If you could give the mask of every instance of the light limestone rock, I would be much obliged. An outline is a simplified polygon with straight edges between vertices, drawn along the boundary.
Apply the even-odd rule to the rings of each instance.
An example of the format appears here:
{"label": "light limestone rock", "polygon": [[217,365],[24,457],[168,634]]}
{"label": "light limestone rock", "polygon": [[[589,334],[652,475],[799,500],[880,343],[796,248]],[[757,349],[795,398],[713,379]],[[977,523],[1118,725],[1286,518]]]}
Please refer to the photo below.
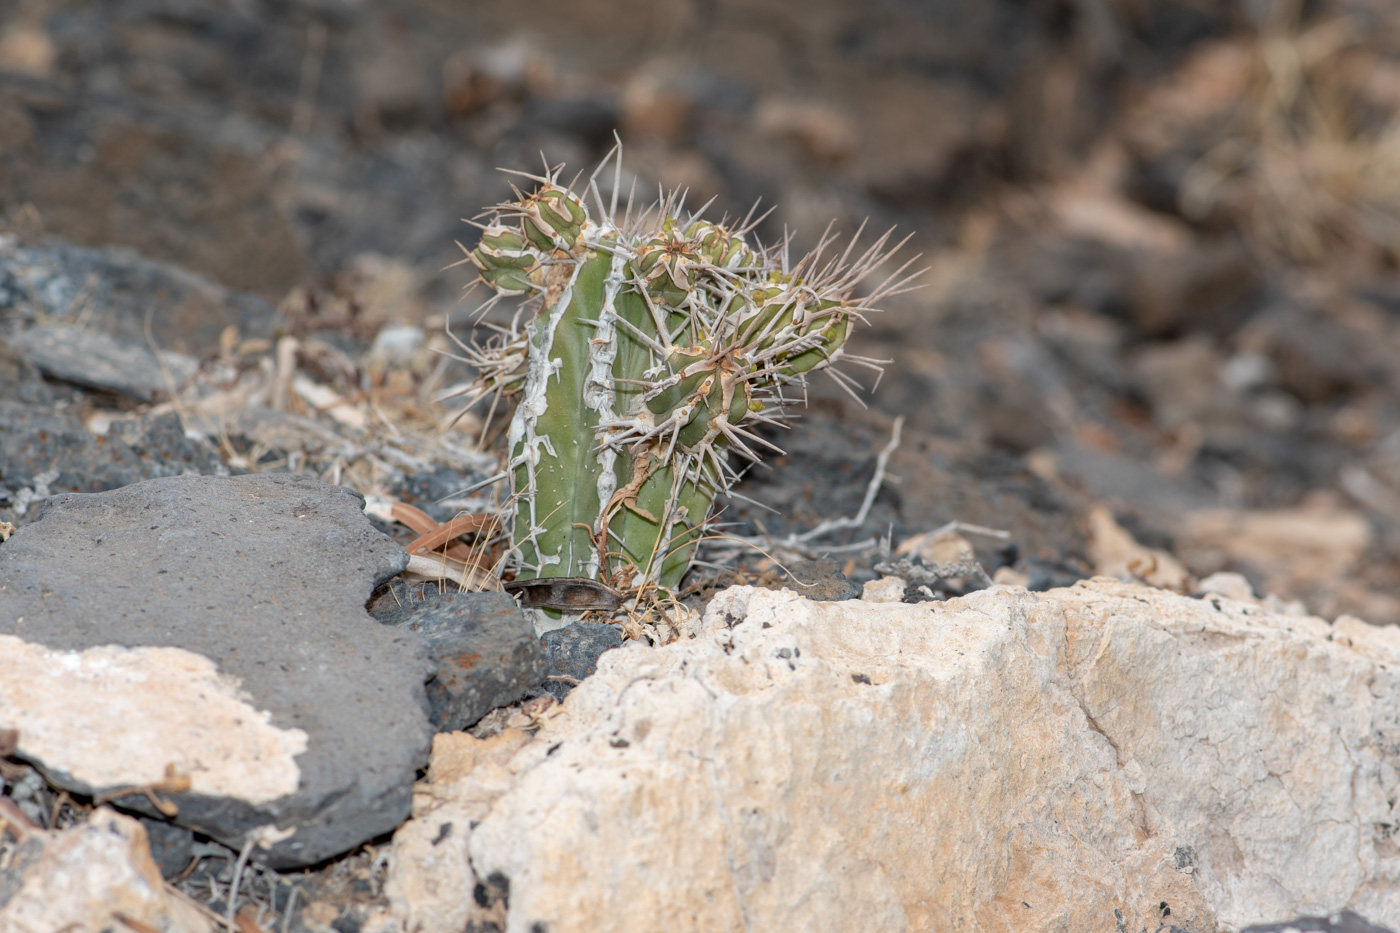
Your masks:
{"label": "light limestone rock", "polygon": [[885,576],[878,579],[864,583],[862,600],[873,603],[901,603],[908,583],[901,578],[890,576]]}
{"label": "light limestone rock", "polygon": [[1179,553],[1188,564],[1217,565],[1223,559],[1268,571],[1261,592],[1296,590],[1302,586],[1325,584],[1348,576],[1374,538],[1369,520],[1359,512],[1322,499],[1299,508],[1259,511],[1220,509],[1197,510],[1183,515],[1177,532]]}
{"label": "light limestone rock", "polygon": [[201,655],[177,648],[104,646],[80,651],[53,650],[5,634],[0,639],[0,726],[19,730],[21,752],[93,788],[165,784],[173,778],[190,782],[184,789],[201,795],[230,797],[258,805],[297,791],[300,773],[295,757],[307,749],[307,734],[299,729],[281,729],[270,724],[271,715],[250,705],[233,678],[220,674],[212,661]]}
{"label": "light limestone rock", "polygon": [[0,890],[6,897],[0,907],[0,933],[33,933],[59,930],[69,933],[97,933],[108,930],[157,930],[163,933],[212,933],[213,928],[195,905],[165,885],[150,852],[146,832],[138,821],[104,807],[94,811],[87,823],[63,831],[24,831],[5,871]]}
{"label": "light limestone rock", "polygon": [[1147,547],[1136,541],[1129,532],[1118,524],[1111,511],[1102,505],[1095,505],[1089,511],[1087,518],[1089,536],[1088,551],[1097,575],[1110,577],[1129,582],[1138,581],[1179,592],[1190,590],[1192,581],[1190,574],[1179,560],[1166,551]]}
{"label": "light limestone rock", "polygon": [[1400,819],[1388,802],[1400,796],[1400,645],[1386,632],[1349,619],[1345,640],[1321,619],[1281,616],[1216,595],[1200,600],[1104,578],[1045,594],[1000,587],[944,603],[809,602],[785,591],[734,587],[714,598],[694,637],[660,649],[631,644],[608,655],[532,740],[442,738],[412,820],[395,836],[390,909],[376,929],[436,933],[486,918],[468,894],[509,881],[506,931],[637,930],[1156,930],[1162,922],[1198,932],[1350,906],[1380,923],[1400,923],[1400,851],[1386,834]]}

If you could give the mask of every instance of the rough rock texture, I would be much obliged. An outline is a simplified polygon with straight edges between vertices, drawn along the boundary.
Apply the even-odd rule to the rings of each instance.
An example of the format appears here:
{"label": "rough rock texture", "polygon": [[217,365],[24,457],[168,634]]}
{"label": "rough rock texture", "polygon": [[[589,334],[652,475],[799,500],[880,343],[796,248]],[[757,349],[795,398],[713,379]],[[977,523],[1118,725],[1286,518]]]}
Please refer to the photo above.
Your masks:
{"label": "rough rock texture", "polygon": [[60,832],[25,831],[0,881],[0,932],[63,931],[70,933],[96,933],[107,930],[159,930],[168,933],[206,933],[214,928],[191,902],[166,887],[148,848],[146,832],[139,821],[106,808],[98,808],[87,823]]}
{"label": "rough rock texture", "polygon": [[435,747],[431,791],[396,837],[386,929],[460,930],[460,892],[469,885],[509,887],[508,907],[493,905],[506,931],[663,929],[954,930],[1156,930],[1162,925],[1195,932],[1351,907],[1380,924],[1400,920],[1400,859],[1388,830],[1396,824],[1400,635],[1359,622],[1272,615],[1257,604],[1188,597],[1104,579],[1042,594],[1001,587],[942,603],[809,602],[787,593],[736,587],[717,596],[691,638],[658,650],[634,644],[610,653],[528,745],[515,738]]}
{"label": "rough rock texture", "polygon": [[586,622],[575,622],[561,628],[544,633],[540,638],[547,662],[549,676],[560,679],[547,680],[544,689],[557,700],[563,700],[576,684],[595,673],[598,659],[604,652],[620,647],[623,642],[622,631],[618,626],[606,623]]}
{"label": "rough rock texture", "polygon": [[432,722],[437,731],[465,730],[492,709],[517,701],[546,677],[545,658],[532,624],[512,597],[503,593],[427,593],[418,600],[388,609],[381,599],[373,613],[384,624],[413,632],[425,642],[436,669],[427,689]]}
{"label": "rough rock texture", "polygon": [[16,521],[24,520],[24,509],[15,504],[22,489],[38,493],[25,501],[37,501],[54,492],[98,492],[157,477],[188,473],[223,474],[228,473],[210,443],[186,437],[177,414],[171,413],[147,420],[145,431],[128,439],[113,431],[101,437],[90,432],[76,415],[44,406],[9,401],[0,396],[0,507],[17,509]]}
{"label": "rough rock texture", "polygon": [[[362,606],[375,585],[404,567],[404,551],[369,526],[357,493],[300,476],[272,474],[225,478],[190,476],[152,480],[102,494],[50,498],[40,520],[21,529],[0,548],[0,633],[0,651],[7,689],[0,727],[19,728],[19,755],[37,762],[57,784],[85,794],[144,784],[179,807],[178,822],[239,848],[250,835],[263,847],[258,856],[275,867],[305,864],[336,854],[397,825],[408,813],[411,784],[431,739],[422,687],[429,668],[416,637],[374,623]],[[153,814],[144,793],[121,796],[119,804]]]}

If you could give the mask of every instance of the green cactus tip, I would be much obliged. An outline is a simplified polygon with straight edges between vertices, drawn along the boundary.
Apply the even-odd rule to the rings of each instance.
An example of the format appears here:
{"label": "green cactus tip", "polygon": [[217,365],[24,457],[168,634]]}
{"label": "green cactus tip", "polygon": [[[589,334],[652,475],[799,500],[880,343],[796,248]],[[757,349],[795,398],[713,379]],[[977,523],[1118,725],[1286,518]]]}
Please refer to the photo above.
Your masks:
{"label": "green cactus tip", "polygon": [[[830,227],[813,252],[791,265],[786,250],[749,245],[754,213],[732,228],[684,210],[684,193],[666,195],[637,211],[631,196],[619,214],[620,146],[593,172],[581,196],[559,182],[562,166],[523,176],[539,187],[487,212],[480,242],[467,256],[493,295],[481,313],[506,296],[522,298],[513,323],[484,343],[459,343],[479,377],[466,393],[469,406],[486,398],[516,402],[508,433],[513,563],[519,580],[579,576],[632,592],[676,591],[709,519],[714,498],[740,475],[728,453],[756,463],[760,448],[778,449],[750,430],[756,424],[781,423],[785,404],[805,395],[805,375],[823,369],[854,395],[855,381],[831,367],[838,359],[880,371],[880,362],[845,352],[849,328],[882,300],[909,287],[906,261],[864,300],[853,297],[856,287],[904,245],[887,232],[857,254],[856,237],[836,256]],[[596,179],[610,160],[614,168],[612,194],[606,204]]]}

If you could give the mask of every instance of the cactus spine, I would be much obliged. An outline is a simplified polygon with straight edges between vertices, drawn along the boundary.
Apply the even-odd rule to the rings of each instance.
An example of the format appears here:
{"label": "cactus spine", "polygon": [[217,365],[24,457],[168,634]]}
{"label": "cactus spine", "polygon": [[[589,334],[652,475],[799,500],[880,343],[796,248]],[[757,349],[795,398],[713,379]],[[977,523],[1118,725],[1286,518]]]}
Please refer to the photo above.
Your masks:
{"label": "cactus spine", "polygon": [[[852,298],[857,284],[891,255],[888,233],[853,259],[853,242],[840,257],[827,258],[829,235],[814,253],[790,267],[785,253],[748,245],[749,221],[732,230],[683,211],[683,198],[672,195],[634,214],[631,201],[618,216],[619,168],[607,207],[593,175],[586,187],[594,212],[549,169],[534,180],[537,190],[494,208],[469,259],[496,297],[523,297],[514,325],[486,345],[470,344],[467,356],[480,373],[470,401],[494,395],[517,399],[507,438],[514,510],[512,544],[518,578],[588,577],[622,588],[677,588],[708,521],[714,498],[738,475],[727,459],[731,451],[752,462],[766,443],[749,429],[757,422],[777,423],[793,389],[803,390],[805,375],[843,359],[878,369],[878,363],[844,353],[850,323],[904,285],[895,274],[866,302]],[[850,379],[832,371],[849,389]]]}

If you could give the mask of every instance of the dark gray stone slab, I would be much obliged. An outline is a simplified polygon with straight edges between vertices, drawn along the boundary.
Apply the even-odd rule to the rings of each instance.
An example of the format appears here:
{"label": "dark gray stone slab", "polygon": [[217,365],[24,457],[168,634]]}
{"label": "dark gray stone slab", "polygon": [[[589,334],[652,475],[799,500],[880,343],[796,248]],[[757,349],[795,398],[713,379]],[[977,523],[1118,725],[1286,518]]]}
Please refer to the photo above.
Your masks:
{"label": "dark gray stone slab", "polygon": [[624,637],[618,626],[605,623],[575,622],[567,626],[544,633],[541,639],[548,665],[548,675],[557,679],[546,680],[544,689],[557,700],[562,701],[575,685],[596,671],[598,659],[604,652],[621,646]]}
{"label": "dark gray stone slab", "polygon": [[433,724],[438,731],[453,731],[468,728],[491,710],[518,701],[545,679],[545,657],[531,623],[511,596],[501,593],[439,593],[426,587],[416,591],[396,587],[393,593],[377,601],[372,613],[384,624],[417,633],[424,640],[437,669],[427,688]]}
{"label": "dark gray stone slab", "polygon": [[[377,624],[363,608],[374,587],[406,566],[406,552],[372,527],[361,511],[364,500],[353,491],[292,474],[227,477],[182,476],[147,481],[106,493],[56,496],[47,503],[40,520],[22,528],[0,547],[0,632],[49,649],[80,651],[102,645],[176,647],[211,659],[273,728],[306,732],[306,748],[295,757],[294,791],[254,803],[239,797],[162,790],[159,796],[178,806],[177,822],[239,849],[253,833],[267,844],[255,856],[275,867],[299,866],[325,859],[395,827],[408,815],[415,771],[426,762],[431,735],[423,684],[431,672],[421,641],[410,632]],[[83,794],[112,790],[46,767],[54,782]],[[142,794],[121,797],[116,803],[154,816],[154,808]],[[21,727],[19,754],[32,758]]]}
{"label": "dark gray stone slab", "polygon": [[162,401],[174,396],[198,370],[198,361],[186,355],[164,350],[159,355],[147,345],[70,325],[46,325],[31,328],[15,334],[10,341],[36,367],[51,378],[148,402]]}

